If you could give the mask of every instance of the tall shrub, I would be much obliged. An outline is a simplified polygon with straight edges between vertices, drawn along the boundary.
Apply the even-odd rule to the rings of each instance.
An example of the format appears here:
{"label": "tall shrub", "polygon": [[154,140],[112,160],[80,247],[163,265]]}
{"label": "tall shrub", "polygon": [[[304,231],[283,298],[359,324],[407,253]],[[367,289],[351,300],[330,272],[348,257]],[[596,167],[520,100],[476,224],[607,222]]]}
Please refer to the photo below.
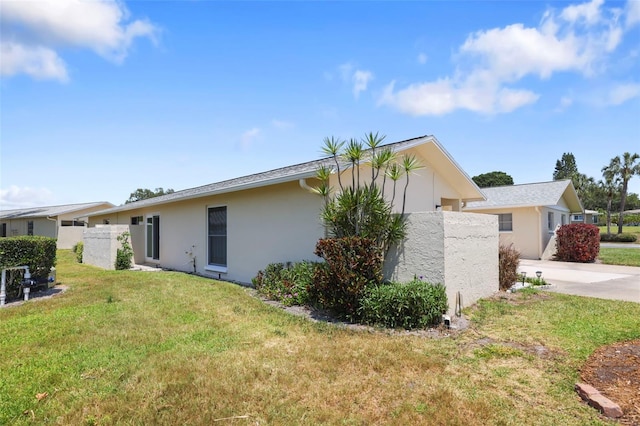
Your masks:
{"label": "tall shrub", "polygon": [[[355,236],[373,239],[385,254],[392,245],[401,241],[405,237],[406,229],[404,214],[408,187],[411,173],[422,166],[412,154],[399,159],[389,147],[380,146],[385,137],[370,133],[360,141],[352,139],[347,143],[333,138],[325,138],[323,151],[333,159],[334,167],[322,166],[316,173],[321,184],[315,188],[316,192],[324,198],[324,206],[321,213],[321,218],[327,229],[329,236],[337,238]],[[402,206],[400,214],[394,213],[394,202],[402,196]],[[370,165],[370,177],[361,176],[361,165]],[[338,188],[333,188],[329,183],[331,175],[335,171],[337,178]],[[391,194],[385,194],[387,179],[393,183],[390,189]],[[398,188],[398,182],[403,176],[405,180],[403,188]],[[342,173],[348,169],[351,173],[343,177]]]}
{"label": "tall shrub", "polygon": [[556,234],[556,253],[555,258],[560,261],[585,263],[592,262],[598,257],[600,246],[600,236],[598,227],[591,224],[577,223],[564,225],[559,228]]}
{"label": "tall shrub", "polygon": [[324,308],[331,310],[336,314],[352,321],[358,318],[359,301],[368,286],[377,285],[382,281],[382,269],[383,255],[382,250],[374,240],[360,237],[346,237],[342,238],[320,239],[316,246],[315,254],[323,258],[325,262],[318,265],[315,271],[312,285],[308,293],[314,302]]}
{"label": "tall shrub", "polygon": [[510,288],[518,279],[517,269],[519,265],[520,252],[511,245],[507,246],[501,244],[499,247],[499,289],[504,291]]}

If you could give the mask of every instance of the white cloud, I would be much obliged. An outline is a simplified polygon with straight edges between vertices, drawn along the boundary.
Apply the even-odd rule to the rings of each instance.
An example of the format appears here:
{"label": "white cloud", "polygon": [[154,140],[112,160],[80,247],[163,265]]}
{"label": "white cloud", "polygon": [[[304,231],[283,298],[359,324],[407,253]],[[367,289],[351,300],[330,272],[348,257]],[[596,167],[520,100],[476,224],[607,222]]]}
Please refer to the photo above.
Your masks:
{"label": "white cloud", "polygon": [[526,27],[519,23],[476,32],[469,35],[455,57],[460,61],[453,75],[436,80],[410,84],[396,91],[393,83],[388,85],[379,100],[379,105],[389,105],[410,115],[440,115],[463,109],[486,114],[506,113],[535,102],[539,99],[539,95],[525,88],[512,87],[528,76],[546,80],[561,72],[574,72],[589,78],[605,69],[608,55],[620,45],[624,36],[624,30],[619,22],[622,13],[620,9],[602,7],[603,0],[594,0],[590,2],[568,6],[558,13],[548,9],[538,27]]}
{"label": "white cloud", "polygon": [[294,125],[292,122],[281,120],[274,119],[271,123],[273,127],[283,130],[284,129],[289,129],[294,127]]}
{"label": "white cloud", "polygon": [[140,37],[149,37],[154,43],[159,30],[155,25],[146,20],[129,21],[129,13],[123,2],[112,0],[94,1],[72,0],[39,1],[36,8],[33,2],[23,1],[7,1],[2,3],[2,52],[12,52],[10,66],[2,66],[2,75],[13,75],[25,73],[37,78],[53,78],[63,81],[68,78],[65,64],[60,57],[59,50],[68,47],[88,49],[113,62],[120,63],[125,59],[134,40]]}
{"label": "white cloud", "polygon": [[561,12],[560,16],[565,20],[572,23],[583,21],[590,26],[600,21],[601,17],[601,12],[600,7],[604,2],[604,0],[592,0],[591,2],[568,6]]}
{"label": "white cloud", "polygon": [[246,131],[241,135],[239,145],[241,150],[244,152],[248,151],[253,145],[258,138],[260,136],[261,132],[260,128],[253,128]]}
{"label": "white cloud", "polygon": [[640,23],[640,1],[636,0],[628,0],[625,9],[626,20],[625,24],[627,28],[629,28],[639,23]]}
{"label": "white cloud", "polygon": [[421,53],[417,55],[417,60],[419,64],[424,64],[427,62],[428,58],[426,54],[425,53]]}
{"label": "white cloud", "polygon": [[68,81],[68,76],[65,64],[55,51],[41,46],[32,47],[10,42],[0,42],[0,54],[3,58],[0,62],[0,75],[5,76],[9,76],[19,74],[26,74],[38,80],[49,79],[57,80],[63,82]]}
{"label": "white cloud", "polygon": [[46,205],[50,204],[53,199],[53,194],[49,189],[45,188],[20,187],[13,185],[6,189],[0,189],[0,206],[4,209],[13,209],[30,207]]}
{"label": "white cloud", "polygon": [[353,82],[353,93],[355,98],[358,98],[360,93],[361,92],[366,90],[369,82],[373,79],[373,75],[370,71],[356,70],[354,73],[352,78]]}
{"label": "white cloud", "polygon": [[353,94],[356,99],[359,97],[360,93],[367,90],[369,82],[374,78],[372,71],[356,69],[354,65],[350,62],[347,62],[338,66],[338,71],[343,82],[352,85],[352,90]]}
{"label": "white cloud", "polygon": [[557,113],[565,110],[570,107],[573,103],[574,102],[573,98],[572,98],[568,96],[564,96],[560,99],[560,103],[559,105],[556,109]]}
{"label": "white cloud", "polygon": [[613,105],[611,106],[619,105],[627,101],[635,98],[640,96],[640,84],[629,83],[631,84],[621,84],[614,87],[610,90],[606,99],[606,105]]}

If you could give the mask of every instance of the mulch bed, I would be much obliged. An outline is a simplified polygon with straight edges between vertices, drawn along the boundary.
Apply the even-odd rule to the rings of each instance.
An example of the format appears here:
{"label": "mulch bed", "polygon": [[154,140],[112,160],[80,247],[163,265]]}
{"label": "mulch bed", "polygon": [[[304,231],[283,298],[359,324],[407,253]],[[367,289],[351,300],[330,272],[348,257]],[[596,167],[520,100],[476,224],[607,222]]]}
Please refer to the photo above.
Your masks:
{"label": "mulch bed", "polygon": [[622,409],[624,414],[619,420],[620,424],[627,425],[640,426],[640,339],[631,341],[619,342],[597,349],[589,358],[581,370],[581,380],[597,389],[600,393],[619,405]]}

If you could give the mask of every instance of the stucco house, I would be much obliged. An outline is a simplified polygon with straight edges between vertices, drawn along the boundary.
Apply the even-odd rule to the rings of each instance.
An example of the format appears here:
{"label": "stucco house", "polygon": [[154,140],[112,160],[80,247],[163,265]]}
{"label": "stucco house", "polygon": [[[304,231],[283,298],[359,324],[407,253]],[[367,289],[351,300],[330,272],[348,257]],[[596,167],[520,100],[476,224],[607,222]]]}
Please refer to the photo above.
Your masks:
{"label": "stucco house", "polygon": [[557,181],[483,188],[486,200],[468,202],[463,211],[497,215],[499,220],[500,243],[504,245],[513,244],[520,252],[523,259],[541,259],[554,233],[557,226],[569,223],[572,212],[584,212],[583,208],[571,180]]}
{"label": "stucco house", "polygon": [[[317,259],[313,253],[317,241],[326,234],[319,217],[323,199],[310,189],[317,184],[316,171],[322,165],[334,167],[333,158],[317,160],[189,189],[96,212],[89,215],[89,227],[85,232],[84,262],[112,269],[116,246],[113,235],[130,231],[135,263],[157,265],[164,268],[196,273],[201,275],[246,283],[269,263]],[[433,136],[424,136],[386,145],[400,155],[414,154],[423,167],[411,175],[405,211],[410,214],[410,223],[421,223],[420,215],[432,215],[431,222],[438,223],[440,239],[421,249],[438,257],[430,264],[389,271],[390,276],[399,279],[411,279],[414,275],[424,275],[436,282],[444,282],[448,271],[465,270],[463,258],[457,266],[455,256],[450,255],[445,265],[444,253],[466,253],[455,245],[470,242],[455,235],[455,229],[465,226],[466,238],[475,239],[484,232],[494,235],[495,239],[482,237],[488,248],[477,256],[477,268],[488,268],[488,277],[482,284],[497,291],[497,218],[462,213],[462,206],[471,201],[484,199],[483,193]],[[466,273],[462,279],[469,281],[469,285],[478,285],[477,275]],[[342,164],[343,182],[351,181],[351,170]],[[363,181],[371,175],[369,166],[363,165],[360,174]],[[330,183],[337,187],[337,174],[334,169]],[[391,183],[388,179],[386,194],[391,194]],[[466,265],[473,268],[474,262],[467,257]],[[404,181],[400,180],[398,188],[404,188]],[[401,203],[396,198],[396,211]],[[462,226],[458,216],[464,216]]]}
{"label": "stucco house", "polygon": [[88,223],[87,214],[115,206],[110,202],[92,202],[90,203],[74,204],[6,210],[0,210],[0,237],[5,237],[27,235],[36,235],[57,238],[57,248],[62,249],[70,249],[75,244],[83,240],[83,232]]}
{"label": "stucco house", "polygon": [[570,223],[582,223],[593,224],[597,225],[599,221],[599,211],[593,210],[585,209],[584,212],[572,212],[571,217]]}

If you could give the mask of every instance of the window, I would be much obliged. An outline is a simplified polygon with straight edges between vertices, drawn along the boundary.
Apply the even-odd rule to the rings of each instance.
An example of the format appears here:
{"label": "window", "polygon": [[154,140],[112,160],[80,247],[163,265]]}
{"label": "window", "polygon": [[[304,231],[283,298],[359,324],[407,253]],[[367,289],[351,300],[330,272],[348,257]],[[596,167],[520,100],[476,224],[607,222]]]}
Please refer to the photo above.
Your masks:
{"label": "window", "polygon": [[133,216],[135,217],[131,217],[131,225],[143,225],[144,223],[143,216]]}
{"label": "window", "polygon": [[27,224],[27,235],[31,236],[35,235],[33,234],[34,230],[34,222],[32,221],[28,221]]}
{"label": "window", "polygon": [[1,234],[0,236],[3,237],[7,237],[7,225],[6,223],[2,223]]}
{"label": "window", "polygon": [[72,220],[74,221],[68,220],[62,220],[61,222],[61,226],[74,226],[81,227],[85,226],[85,222],[84,221]]}
{"label": "window", "polygon": [[159,215],[155,215],[147,217],[146,234],[146,257],[156,260],[160,260],[159,251],[160,227],[160,219]]}
{"label": "window", "polygon": [[554,213],[555,212],[548,212],[548,230],[550,231],[554,231],[555,226]]}
{"label": "window", "polygon": [[208,208],[208,264],[211,265],[225,267],[227,266],[227,206],[219,207]]}
{"label": "window", "polygon": [[567,215],[563,214],[561,216],[561,225],[565,225],[566,223],[566,216]]}
{"label": "window", "polygon": [[573,215],[573,217],[572,221],[577,222],[583,222],[583,215],[579,214],[580,215]]}
{"label": "window", "polygon": [[512,214],[508,213],[510,214],[498,214],[499,220],[499,231],[513,231],[513,229]]}

